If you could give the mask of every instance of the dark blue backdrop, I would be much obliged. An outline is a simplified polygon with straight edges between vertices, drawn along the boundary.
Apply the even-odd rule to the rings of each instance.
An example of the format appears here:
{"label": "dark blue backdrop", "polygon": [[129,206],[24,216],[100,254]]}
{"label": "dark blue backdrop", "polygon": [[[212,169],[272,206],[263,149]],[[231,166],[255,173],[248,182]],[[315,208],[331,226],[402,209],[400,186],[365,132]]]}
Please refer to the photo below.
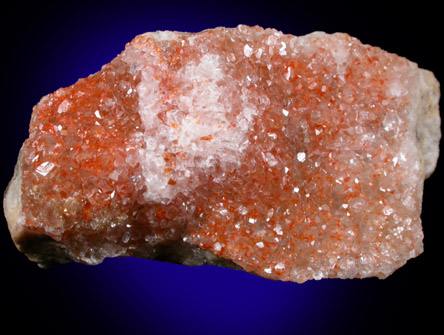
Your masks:
{"label": "dark blue backdrop", "polygon": [[[93,267],[72,263],[42,271],[14,248],[3,217],[0,226],[2,266],[1,307],[6,307],[0,313],[3,327],[13,326],[15,330],[69,334],[324,334],[396,333],[398,326],[405,330],[438,324],[433,303],[439,301],[442,289],[438,282],[440,247],[439,232],[442,219],[438,214],[441,199],[433,194],[443,186],[442,168],[426,182],[422,217],[425,234],[425,253],[410,262],[386,280],[322,280],[300,284],[269,281],[243,272],[208,266],[196,268],[131,258],[106,260],[103,264]],[[1,13],[1,131],[2,149],[0,190],[4,190],[11,176],[21,143],[26,139],[31,110],[41,97],[92,73],[115,57],[134,36],[147,31],[162,30],[198,31],[222,25],[232,27],[241,23],[276,28],[286,33],[301,35],[317,30],[347,32],[366,43],[378,46],[406,57],[433,71],[442,83],[443,78],[441,56],[434,41],[442,42],[442,27],[437,8],[432,7],[433,1],[416,2],[414,7],[403,1],[398,4],[381,1],[361,2],[304,2],[272,0],[245,3],[241,1],[207,2],[202,3],[165,1],[92,1],[86,2],[28,3],[4,4]]]}

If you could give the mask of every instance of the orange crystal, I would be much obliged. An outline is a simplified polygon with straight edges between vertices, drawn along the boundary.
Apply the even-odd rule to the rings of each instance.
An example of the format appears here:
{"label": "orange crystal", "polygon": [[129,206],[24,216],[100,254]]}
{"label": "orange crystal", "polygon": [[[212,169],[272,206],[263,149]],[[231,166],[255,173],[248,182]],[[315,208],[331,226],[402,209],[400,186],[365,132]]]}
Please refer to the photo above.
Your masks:
{"label": "orange crystal", "polygon": [[[436,164],[439,137],[438,84],[431,73],[404,58],[361,43],[346,34],[314,33],[300,38],[273,30],[240,25],[236,28],[216,28],[195,34],[176,32],[147,33],[136,37],[121,54],[99,72],[45,97],[33,109],[29,139],[24,143],[13,183],[6,194],[5,209],[13,238],[19,248],[42,265],[71,260],[91,264],[100,263],[105,257],[130,256],[161,258],[162,250],[174,245],[209,251],[196,256],[199,260],[180,260],[186,264],[202,264],[215,259],[225,259],[246,271],[271,279],[300,282],[327,277],[358,278],[373,276],[384,278],[423,250],[420,215],[424,177],[431,174]],[[28,242],[33,239],[44,241],[45,249]]]}

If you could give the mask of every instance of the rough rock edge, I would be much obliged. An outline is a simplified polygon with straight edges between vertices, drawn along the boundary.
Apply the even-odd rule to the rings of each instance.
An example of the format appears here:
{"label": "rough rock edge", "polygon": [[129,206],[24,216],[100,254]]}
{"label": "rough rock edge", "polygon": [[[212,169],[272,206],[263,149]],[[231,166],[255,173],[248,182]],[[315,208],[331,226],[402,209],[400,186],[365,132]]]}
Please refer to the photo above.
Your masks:
{"label": "rough rock edge", "polygon": [[420,102],[417,111],[418,115],[416,129],[416,135],[420,151],[421,151],[422,155],[425,179],[431,176],[436,167],[439,155],[439,144],[441,137],[439,105],[440,93],[440,85],[432,72],[424,69],[419,69]]}
{"label": "rough rock edge", "polygon": [[[14,171],[14,175],[6,189],[3,204],[5,215],[12,238],[18,250],[22,252],[32,261],[36,262],[41,268],[47,268],[59,264],[66,263],[72,260],[67,249],[63,244],[54,240],[45,234],[43,230],[30,229],[24,225],[24,216],[22,212],[21,195],[21,173],[22,151],[21,149]],[[428,178],[433,172],[436,167],[439,154],[439,143],[441,136],[439,106],[440,91],[439,84],[431,71],[419,69],[419,88],[420,100],[419,105],[413,112],[417,113],[416,135],[418,146],[422,155],[421,159],[423,166],[424,178]],[[142,250],[137,250],[122,256],[133,256],[141,258],[148,258],[168,262],[193,266],[198,266],[206,264],[241,270],[243,269],[231,261],[217,256],[210,251],[179,241],[177,241],[159,248],[154,255],[150,252]]]}

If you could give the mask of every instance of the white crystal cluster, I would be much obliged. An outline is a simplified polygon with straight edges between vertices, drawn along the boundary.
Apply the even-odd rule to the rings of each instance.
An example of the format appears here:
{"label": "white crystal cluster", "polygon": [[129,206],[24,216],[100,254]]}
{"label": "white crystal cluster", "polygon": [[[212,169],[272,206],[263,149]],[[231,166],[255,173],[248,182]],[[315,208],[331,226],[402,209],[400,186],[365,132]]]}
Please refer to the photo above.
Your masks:
{"label": "white crystal cluster", "polygon": [[[220,59],[221,56],[214,54],[203,54],[200,59],[194,59],[176,71],[152,50],[143,50],[152,57],[150,62],[159,66],[142,66],[142,79],[137,86],[139,98],[139,112],[143,125],[144,132],[141,136],[144,141],[144,149],[139,152],[139,160],[142,166],[147,189],[144,196],[147,201],[167,203],[180,192],[186,195],[200,183],[203,175],[211,174],[216,182],[221,182],[227,172],[239,167],[243,152],[248,145],[246,135],[251,127],[254,118],[258,113],[257,107],[250,102],[249,91],[240,89],[234,82],[230,82],[227,72],[229,68],[229,61]],[[160,41],[164,41],[176,36],[174,33],[166,34],[160,32],[145,35]],[[168,71],[174,90],[166,90],[161,74]],[[181,43],[194,43],[192,35],[188,38],[184,35]],[[134,51],[130,50],[125,53],[130,54]]]}

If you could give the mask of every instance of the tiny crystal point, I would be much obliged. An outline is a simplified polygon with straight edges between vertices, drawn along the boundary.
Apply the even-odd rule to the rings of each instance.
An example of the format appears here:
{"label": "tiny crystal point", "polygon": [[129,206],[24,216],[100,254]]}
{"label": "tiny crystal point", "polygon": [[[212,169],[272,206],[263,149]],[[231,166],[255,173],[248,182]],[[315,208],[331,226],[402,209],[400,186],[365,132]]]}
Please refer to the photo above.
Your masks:
{"label": "tiny crystal point", "polygon": [[139,35],[113,60],[96,73],[44,97],[33,109],[29,136],[21,149],[14,175],[5,194],[4,209],[13,241],[30,259],[45,267],[70,261],[97,264],[107,257],[136,256],[192,265],[213,264],[244,270],[269,279],[300,282],[330,278],[386,277],[423,251],[423,235],[420,217],[424,179],[431,175],[436,165],[440,137],[439,84],[431,72],[404,58],[362,43],[349,35],[317,33],[297,37],[271,29],[241,25],[236,28],[215,28],[196,33],[160,31]]}

